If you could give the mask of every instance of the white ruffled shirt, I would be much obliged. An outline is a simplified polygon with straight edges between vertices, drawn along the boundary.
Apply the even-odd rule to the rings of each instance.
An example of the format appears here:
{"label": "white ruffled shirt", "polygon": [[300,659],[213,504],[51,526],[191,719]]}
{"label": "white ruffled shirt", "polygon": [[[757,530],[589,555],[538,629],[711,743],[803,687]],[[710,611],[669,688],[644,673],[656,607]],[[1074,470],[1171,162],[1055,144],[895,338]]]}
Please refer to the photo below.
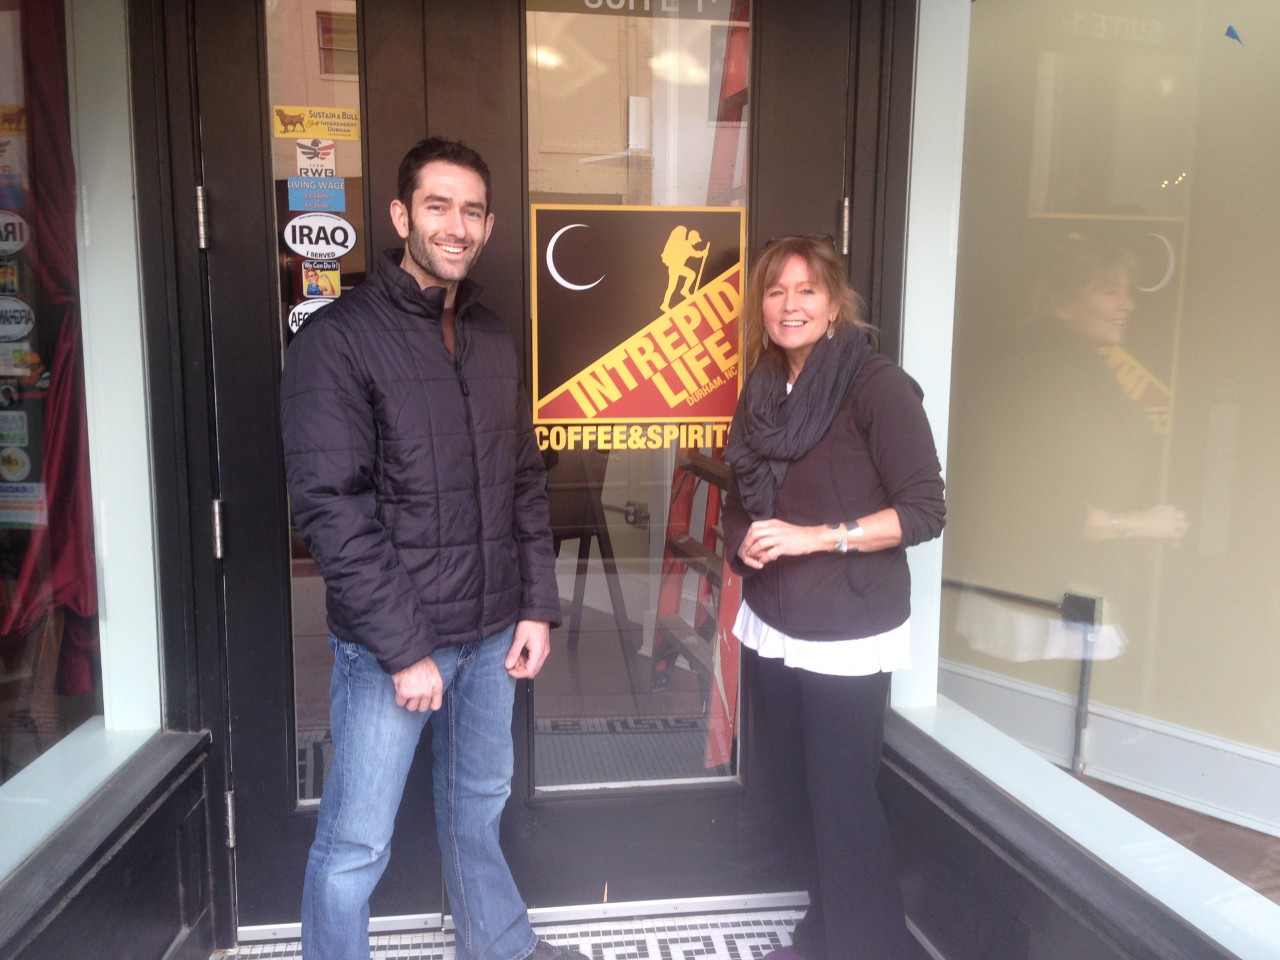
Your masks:
{"label": "white ruffled shirt", "polygon": [[910,620],[888,631],[871,637],[826,641],[808,641],[791,637],[765,623],[745,601],[740,604],[733,631],[743,645],[755,650],[760,656],[782,660],[787,666],[833,676],[863,676],[911,667]]}

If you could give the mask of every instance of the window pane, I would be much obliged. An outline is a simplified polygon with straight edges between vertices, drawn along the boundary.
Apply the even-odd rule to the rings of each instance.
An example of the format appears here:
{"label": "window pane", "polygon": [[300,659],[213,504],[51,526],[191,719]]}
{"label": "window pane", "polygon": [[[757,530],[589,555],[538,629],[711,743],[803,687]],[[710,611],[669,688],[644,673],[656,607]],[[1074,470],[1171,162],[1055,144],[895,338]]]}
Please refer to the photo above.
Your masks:
{"label": "window pane", "polygon": [[[103,713],[97,610],[97,581],[87,441],[76,218],[78,188],[72,154],[71,117],[61,3],[0,12],[0,148],[0,783],[10,779],[89,717]],[[38,79],[41,99],[23,82],[25,76]],[[43,51],[34,61],[23,62],[27,50]]]}
{"label": "window pane", "polygon": [[1280,132],[1273,105],[1280,90],[1280,64],[1258,50],[1280,31],[1280,8],[1263,1],[1233,5],[1229,15],[1211,2],[1131,2],[1109,5],[984,0],[973,5],[957,292],[943,617],[941,690],[1278,901],[1276,859],[1280,843],[1280,503],[1275,480],[1280,459],[1280,327],[1273,319],[1280,296],[1280,196],[1271,185]]}
{"label": "window pane", "polygon": [[[731,632],[739,588],[723,563],[717,523],[728,474],[719,453],[737,390],[737,318],[726,313],[722,336],[693,321],[717,289],[740,290],[746,199],[748,3],[685,6],[677,15],[670,5],[602,5],[594,12],[560,0],[540,0],[527,6],[528,156],[534,258],[534,412],[548,473],[565,626],[551,635],[555,653],[535,684],[534,780],[539,790],[732,780],[738,773],[738,645]],[[729,398],[721,423],[684,413],[719,393]],[[668,401],[637,400],[647,383],[657,383]],[[661,341],[678,317],[691,323],[687,334]],[[658,341],[667,343],[673,363],[640,361],[659,353]]]}
{"label": "window pane", "polygon": [[328,11],[316,11],[317,40],[321,75],[334,74],[355,77],[358,73],[356,33],[356,19],[354,14],[341,14]]}
{"label": "window pane", "polygon": [[[276,231],[279,242],[279,317],[274,319],[285,345],[309,313],[363,281],[365,270],[360,87],[356,73],[356,3],[352,0],[294,0],[268,5],[266,24]],[[328,686],[333,661],[328,647],[324,583],[300,536],[291,534],[291,606],[293,639],[296,770],[299,801],[318,803],[331,756]]]}

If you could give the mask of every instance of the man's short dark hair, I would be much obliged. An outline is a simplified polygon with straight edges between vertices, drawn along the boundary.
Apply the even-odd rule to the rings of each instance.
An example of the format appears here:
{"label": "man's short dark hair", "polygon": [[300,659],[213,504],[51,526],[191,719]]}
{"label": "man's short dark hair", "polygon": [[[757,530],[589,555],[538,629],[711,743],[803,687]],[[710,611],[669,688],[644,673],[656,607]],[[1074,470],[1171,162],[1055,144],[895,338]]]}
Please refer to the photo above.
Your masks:
{"label": "man's short dark hair", "polygon": [[477,151],[460,142],[437,137],[429,137],[417,143],[404,157],[399,168],[397,188],[399,200],[411,210],[413,192],[416,188],[420,170],[429,163],[439,161],[446,162],[472,170],[483,179],[485,190],[486,213],[489,209],[491,197],[491,177],[489,167]]}

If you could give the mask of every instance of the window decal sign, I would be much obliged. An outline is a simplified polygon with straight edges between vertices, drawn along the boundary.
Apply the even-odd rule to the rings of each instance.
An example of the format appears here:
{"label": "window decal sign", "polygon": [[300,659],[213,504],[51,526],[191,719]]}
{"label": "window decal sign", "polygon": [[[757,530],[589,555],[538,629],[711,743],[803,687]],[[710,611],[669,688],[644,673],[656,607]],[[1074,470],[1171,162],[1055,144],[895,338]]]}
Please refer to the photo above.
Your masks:
{"label": "window decal sign", "polygon": [[29,228],[25,220],[15,212],[0,209],[0,257],[10,257],[24,248],[29,238]]}
{"label": "window decal sign", "polygon": [[272,111],[273,134],[277,138],[300,137],[321,137],[335,140],[358,141],[360,137],[360,116],[358,110],[333,107],[319,107],[274,105]]}
{"label": "window decal sign", "polygon": [[314,298],[305,300],[293,306],[290,310],[287,321],[290,334],[296,334],[312,313],[316,310],[332,302],[330,298]]}
{"label": "window decal sign", "polygon": [[721,446],[740,391],[740,318],[744,271],[745,211],[741,208],[676,208],[537,204],[532,207],[534,391],[534,422],[543,449],[653,449],[669,446]]}
{"label": "window decal sign", "polygon": [[295,149],[297,170],[300,177],[336,177],[336,144],[334,140],[314,138],[297,140]]}
{"label": "window decal sign", "polygon": [[17,297],[7,296],[0,296],[0,342],[12,342],[24,339],[31,331],[35,323],[35,315],[33,309],[25,302]]}
{"label": "window decal sign", "polygon": [[25,528],[46,527],[48,523],[48,507],[46,493],[46,485],[42,483],[0,483],[0,528]]}
{"label": "window decal sign", "polygon": [[30,457],[25,450],[17,446],[8,446],[0,450],[0,475],[6,482],[20,482],[25,480],[30,476],[32,464]]}
{"label": "window decal sign", "polygon": [[341,272],[339,260],[303,260],[300,265],[300,287],[301,295],[306,298],[335,298],[341,293]]}
{"label": "window decal sign", "polygon": [[7,171],[7,166],[4,162],[4,158],[11,141],[0,140],[0,208],[11,210],[22,209],[24,205],[22,182],[18,175]]}
{"label": "window decal sign", "polygon": [[529,0],[526,6],[528,10],[561,13],[591,14],[636,17],[643,16],[719,21],[727,21],[736,5],[727,0]]}
{"label": "window decal sign", "polygon": [[357,237],[355,227],[342,217],[328,213],[306,213],[292,219],[284,226],[283,237],[288,247],[303,258],[330,260],[339,258],[349,252],[356,244]]}
{"label": "window decal sign", "polygon": [[0,445],[24,447],[28,445],[30,438],[27,413],[21,410],[0,410]]}
{"label": "window decal sign", "polygon": [[27,131],[25,105],[16,103],[0,104],[0,130],[7,134],[25,135]]}
{"label": "window decal sign", "polygon": [[304,177],[300,176],[287,178],[288,204],[290,211],[312,211],[345,212],[346,208],[345,193],[345,179],[336,177]]}

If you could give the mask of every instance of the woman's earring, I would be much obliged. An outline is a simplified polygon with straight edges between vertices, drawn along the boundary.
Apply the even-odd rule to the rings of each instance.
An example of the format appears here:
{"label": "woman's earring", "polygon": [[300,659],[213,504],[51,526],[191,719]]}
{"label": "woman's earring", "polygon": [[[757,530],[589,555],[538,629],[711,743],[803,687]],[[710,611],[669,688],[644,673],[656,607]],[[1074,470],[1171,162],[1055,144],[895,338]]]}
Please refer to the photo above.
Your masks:
{"label": "woman's earring", "polygon": [[769,337],[767,331],[762,334],[763,345],[763,349],[766,350],[770,347],[770,342]]}
{"label": "woman's earring", "polygon": [[834,320],[829,321],[829,325],[826,334],[826,338],[829,340],[834,337]]}

